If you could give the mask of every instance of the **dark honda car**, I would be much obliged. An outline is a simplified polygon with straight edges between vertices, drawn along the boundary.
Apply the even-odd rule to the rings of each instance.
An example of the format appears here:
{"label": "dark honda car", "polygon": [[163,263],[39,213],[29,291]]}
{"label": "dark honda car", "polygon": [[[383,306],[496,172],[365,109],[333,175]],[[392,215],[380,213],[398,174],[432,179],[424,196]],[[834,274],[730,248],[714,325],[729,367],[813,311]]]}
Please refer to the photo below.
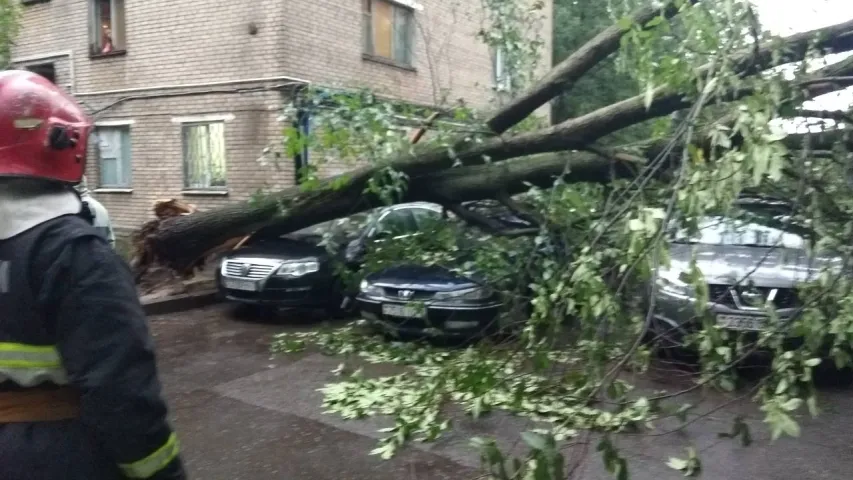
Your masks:
{"label": "dark honda car", "polygon": [[357,303],[363,319],[377,323],[398,334],[409,336],[421,336],[425,335],[473,338],[496,332],[500,328],[499,318],[504,306],[500,293],[481,282],[438,266],[398,265],[366,276],[360,286]]}
{"label": "dark honda car", "polygon": [[[425,337],[423,336],[463,339],[475,339],[506,330],[519,320],[525,321],[529,312],[529,300],[523,295],[509,293],[527,284],[524,273],[496,289],[478,272],[457,273],[460,269],[412,264],[399,264],[367,275],[360,284],[356,302],[362,316],[367,321],[394,335]],[[534,224],[500,208],[485,202],[467,205],[509,229],[530,228]],[[472,241],[465,234],[469,230],[462,230],[457,243],[459,254],[455,260],[458,265],[464,265],[475,250],[485,246],[474,240],[471,245],[462,246]],[[542,251],[542,245],[534,247]]]}
{"label": "dark honda car", "polygon": [[[349,296],[344,292],[335,270],[336,260],[352,266],[358,265],[365,250],[367,242],[379,236],[392,239],[396,236],[414,233],[426,222],[441,218],[442,207],[433,203],[416,202],[377,209],[364,226],[355,229],[346,227],[354,223],[360,226],[364,217],[323,224],[291,234],[280,235],[257,232],[246,244],[224,256],[217,274],[217,285],[222,295],[228,300],[258,307],[322,309],[333,314],[347,307],[344,300]],[[330,234],[337,243],[344,246],[334,259],[323,243],[324,233]]]}

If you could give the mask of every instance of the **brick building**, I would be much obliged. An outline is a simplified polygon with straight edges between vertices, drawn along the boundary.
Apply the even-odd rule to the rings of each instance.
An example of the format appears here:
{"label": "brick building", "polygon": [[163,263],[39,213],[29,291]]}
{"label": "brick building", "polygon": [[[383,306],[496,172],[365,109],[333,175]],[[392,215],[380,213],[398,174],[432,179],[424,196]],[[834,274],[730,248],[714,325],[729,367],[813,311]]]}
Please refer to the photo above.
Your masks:
{"label": "brick building", "polygon": [[[88,182],[119,228],[134,228],[148,217],[155,199],[182,198],[204,209],[246,199],[261,187],[293,185],[296,168],[275,170],[260,166],[257,160],[263,148],[281,136],[281,126],[276,120],[293,86],[307,83],[372,88],[391,97],[420,104],[435,104],[442,92],[484,107],[494,96],[496,57],[475,35],[485,20],[481,2],[466,0],[210,0],[202,3],[185,0],[24,0],[22,30],[12,56],[13,65],[38,72],[70,90],[96,116],[97,124],[88,170]],[[550,17],[541,26],[550,42]],[[543,55],[550,60],[550,44]]]}

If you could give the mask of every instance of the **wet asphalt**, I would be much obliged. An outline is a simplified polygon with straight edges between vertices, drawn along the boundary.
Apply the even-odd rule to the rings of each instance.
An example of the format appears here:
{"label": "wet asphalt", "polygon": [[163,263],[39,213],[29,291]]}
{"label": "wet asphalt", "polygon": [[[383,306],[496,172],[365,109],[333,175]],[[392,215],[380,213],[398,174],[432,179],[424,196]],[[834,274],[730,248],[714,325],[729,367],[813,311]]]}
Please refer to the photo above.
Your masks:
{"label": "wet asphalt", "polygon": [[[479,453],[467,444],[471,436],[493,436],[507,449],[519,451],[519,432],[531,427],[525,420],[497,414],[474,422],[460,415],[455,420],[455,431],[433,444],[417,444],[387,462],[369,454],[379,436],[376,429],[386,425],[383,420],[347,421],[323,412],[319,388],[336,377],[331,373],[341,360],[310,352],[272,357],[267,348],[273,335],[288,330],[312,328],[312,322],[303,316],[257,322],[235,316],[229,305],[217,305],[187,312],[149,317],[157,345],[161,375],[175,426],[182,441],[185,461],[193,480],[342,480],[471,479],[479,477]],[[820,390],[821,415],[814,419],[802,414],[800,438],[783,438],[772,443],[761,412],[743,393],[691,392],[688,400],[697,406],[697,416],[682,429],[674,418],[657,423],[658,431],[677,430],[664,435],[621,434],[614,441],[628,460],[631,480],[682,480],[684,476],[664,465],[671,456],[684,456],[685,447],[692,446],[700,453],[703,479],[809,480],[853,478],[853,388],[829,384]],[[607,479],[594,439],[568,449],[566,455],[578,466],[571,478],[590,480]],[[631,380],[643,388],[674,391],[689,386],[686,373],[661,367]],[[748,448],[719,434],[730,430],[734,417],[742,416],[750,427],[753,442]]]}

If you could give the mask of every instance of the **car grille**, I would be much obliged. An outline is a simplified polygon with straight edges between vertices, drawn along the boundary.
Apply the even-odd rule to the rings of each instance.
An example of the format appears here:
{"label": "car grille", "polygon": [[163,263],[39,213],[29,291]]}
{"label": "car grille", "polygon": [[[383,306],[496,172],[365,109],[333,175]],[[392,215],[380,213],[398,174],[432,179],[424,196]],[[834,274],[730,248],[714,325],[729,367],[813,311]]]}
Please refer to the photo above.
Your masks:
{"label": "car grille", "polygon": [[781,288],[778,291],[774,300],[774,305],[778,308],[793,308],[802,306],[802,303],[799,298],[795,289]]}
{"label": "car grille", "polygon": [[[709,284],[709,299],[711,302],[726,306],[730,308],[738,309],[739,308],[732,293],[732,289],[736,289],[734,285],[720,284]],[[776,295],[773,304],[776,309],[795,308],[801,306],[796,290],[792,288],[776,288]],[[765,287],[754,287],[766,297],[775,288]]]}
{"label": "car grille", "polygon": [[730,290],[730,285],[709,284],[709,299],[711,302],[727,306],[733,308],[737,308]]}
{"label": "car grille", "polygon": [[[427,300],[432,298],[435,294],[435,292],[416,290],[410,290],[395,288],[387,287],[383,289],[383,290],[386,297],[391,298],[398,298],[408,300]],[[413,292],[410,296],[402,295],[401,297],[400,292],[405,291]]]}
{"label": "car grille", "polygon": [[226,261],[224,270],[227,277],[258,279],[266,278],[275,268],[273,265],[261,265],[238,261]]}

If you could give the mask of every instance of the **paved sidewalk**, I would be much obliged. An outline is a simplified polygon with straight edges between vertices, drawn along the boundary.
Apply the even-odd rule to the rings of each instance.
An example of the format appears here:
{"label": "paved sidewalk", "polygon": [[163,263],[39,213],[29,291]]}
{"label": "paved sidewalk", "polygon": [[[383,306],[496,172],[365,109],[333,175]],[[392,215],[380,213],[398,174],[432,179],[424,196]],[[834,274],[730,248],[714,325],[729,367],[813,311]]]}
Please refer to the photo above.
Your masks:
{"label": "paved sidewalk", "polygon": [[[251,323],[232,318],[226,305],[217,305],[184,313],[150,317],[157,342],[162,375],[173,412],[175,425],[183,442],[187,465],[194,480],[343,480],[468,479],[478,476],[479,454],[467,445],[469,436],[494,435],[506,446],[517,445],[518,432],[525,428],[524,420],[498,415],[476,422],[460,417],[456,423],[457,432],[434,444],[416,445],[388,462],[367,454],[375,447],[382,421],[345,421],[334,415],[323,414],[317,389],[334,377],[330,373],[341,361],[317,354],[285,355],[271,359],[266,347],[272,335],[293,327]],[[684,431],[663,436],[620,436],[618,441],[624,455],[629,456],[632,480],[664,480],[685,478],[664,465],[667,457],[681,455],[688,444],[701,451],[705,479],[806,480],[849,478],[853,465],[853,443],[851,439],[853,395],[847,390],[821,392],[823,415],[814,420],[804,419],[800,439],[783,439],[770,446],[768,433],[762,428],[760,411],[741,400],[688,426]],[[729,430],[733,416],[746,415],[753,430],[754,444],[746,449],[736,442],[719,438],[717,433]],[[587,459],[576,479],[601,480],[612,478],[604,472],[594,444],[587,449],[574,452],[574,457]],[[712,397],[703,399],[702,408],[706,412],[732,399]],[[666,387],[647,378],[639,381],[657,389]]]}

